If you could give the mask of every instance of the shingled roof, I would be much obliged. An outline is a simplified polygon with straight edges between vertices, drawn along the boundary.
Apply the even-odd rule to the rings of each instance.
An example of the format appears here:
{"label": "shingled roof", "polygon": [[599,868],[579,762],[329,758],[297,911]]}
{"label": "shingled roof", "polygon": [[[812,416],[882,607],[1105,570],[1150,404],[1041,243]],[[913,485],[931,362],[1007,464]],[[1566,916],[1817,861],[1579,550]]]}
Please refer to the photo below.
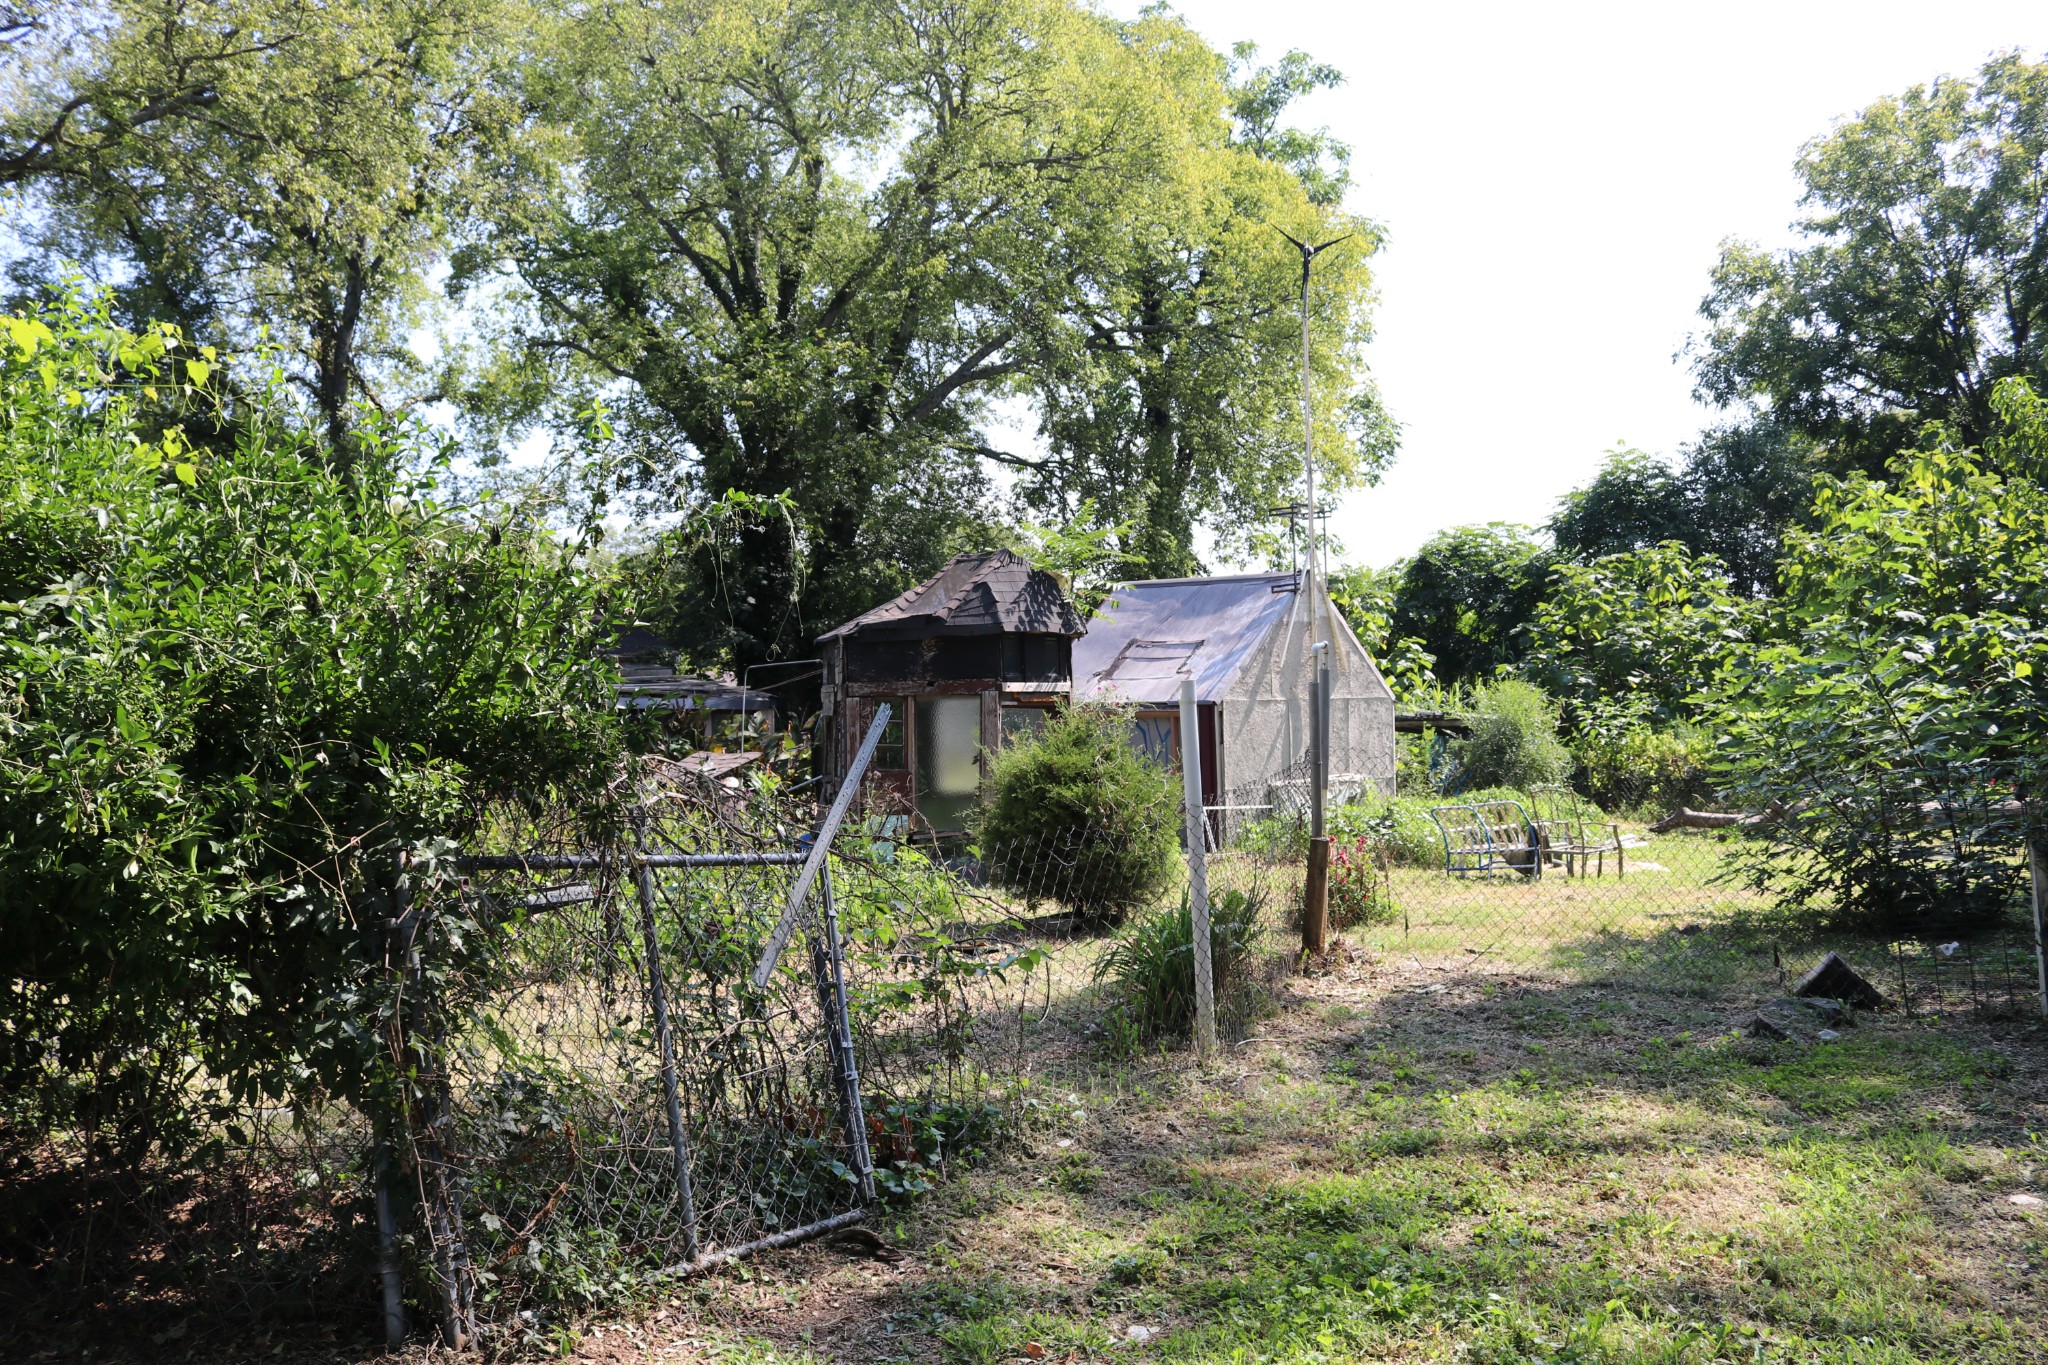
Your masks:
{"label": "shingled roof", "polygon": [[1085,627],[1057,577],[1008,550],[957,555],[936,575],[894,599],[847,622],[819,638],[819,643],[854,637],[883,640],[1015,633],[1081,636]]}

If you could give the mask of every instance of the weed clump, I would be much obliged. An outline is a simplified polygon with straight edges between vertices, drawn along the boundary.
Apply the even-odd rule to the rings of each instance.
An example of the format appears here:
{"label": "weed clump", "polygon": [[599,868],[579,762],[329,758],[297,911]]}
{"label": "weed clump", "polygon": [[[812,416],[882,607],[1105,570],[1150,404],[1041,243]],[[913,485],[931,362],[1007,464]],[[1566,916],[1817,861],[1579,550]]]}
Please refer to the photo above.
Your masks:
{"label": "weed clump", "polygon": [[[1096,984],[1106,987],[1113,1002],[1105,1026],[1112,1046],[1129,1049],[1162,1036],[1183,1034],[1192,1027],[1195,1011],[1194,931],[1191,904],[1185,892],[1177,906],[1138,919],[1112,944],[1095,965]],[[1231,888],[1212,901],[1210,908],[1210,942],[1213,989],[1220,1018],[1240,1003],[1248,985],[1246,969],[1262,930],[1265,896]]]}

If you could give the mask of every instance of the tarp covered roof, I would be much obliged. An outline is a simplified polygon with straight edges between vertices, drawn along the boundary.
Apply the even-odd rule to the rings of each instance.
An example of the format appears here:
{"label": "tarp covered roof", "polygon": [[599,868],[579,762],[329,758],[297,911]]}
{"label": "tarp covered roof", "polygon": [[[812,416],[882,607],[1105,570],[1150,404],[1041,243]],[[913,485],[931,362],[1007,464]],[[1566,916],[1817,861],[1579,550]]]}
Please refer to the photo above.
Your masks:
{"label": "tarp covered roof", "polygon": [[1012,552],[999,550],[955,556],[938,574],[906,592],[819,637],[819,643],[850,637],[891,640],[1018,633],[1078,636],[1085,626],[1057,578]]}
{"label": "tarp covered roof", "polygon": [[1292,573],[1137,581],[1116,586],[1073,650],[1073,681],[1076,700],[1098,697],[1139,704],[1177,704],[1182,676],[1193,675],[1198,702],[1219,701],[1248,657],[1287,615],[1299,588]]}

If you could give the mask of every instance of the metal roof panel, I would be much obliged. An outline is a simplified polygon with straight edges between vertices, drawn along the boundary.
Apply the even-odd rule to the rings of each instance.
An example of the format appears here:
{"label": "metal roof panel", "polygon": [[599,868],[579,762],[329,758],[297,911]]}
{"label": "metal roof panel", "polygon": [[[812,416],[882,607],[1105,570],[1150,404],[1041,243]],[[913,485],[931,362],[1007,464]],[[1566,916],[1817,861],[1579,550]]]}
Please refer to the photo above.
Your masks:
{"label": "metal roof panel", "polygon": [[1254,651],[1287,616],[1298,592],[1298,580],[1290,573],[1137,581],[1116,586],[1073,649],[1074,696],[1078,699],[1103,698],[1144,705],[1177,704],[1182,676],[1192,673],[1198,702],[1218,702]]}

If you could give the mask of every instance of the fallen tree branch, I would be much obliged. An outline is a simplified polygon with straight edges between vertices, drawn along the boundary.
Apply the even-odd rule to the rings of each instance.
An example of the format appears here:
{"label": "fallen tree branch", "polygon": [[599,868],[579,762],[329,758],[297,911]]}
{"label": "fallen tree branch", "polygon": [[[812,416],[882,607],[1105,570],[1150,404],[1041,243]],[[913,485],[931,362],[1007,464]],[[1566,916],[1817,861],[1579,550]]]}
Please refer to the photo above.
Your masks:
{"label": "fallen tree branch", "polygon": [[1682,828],[1716,829],[1753,823],[1758,817],[1743,813],[1697,811],[1682,806],[1679,810],[1648,826],[1649,832],[1659,834]]}
{"label": "fallen tree branch", "polygon": [[1658,834],[1681,828],[1719,829],[1733,827],[1750,828],[1800,814],[1811,805],[1811,801],[1801,801],[1788,808],[1775,804],[1758,813],[1696,811],[1682,806],[1678,811],[1647,827],[1649,833]]}

